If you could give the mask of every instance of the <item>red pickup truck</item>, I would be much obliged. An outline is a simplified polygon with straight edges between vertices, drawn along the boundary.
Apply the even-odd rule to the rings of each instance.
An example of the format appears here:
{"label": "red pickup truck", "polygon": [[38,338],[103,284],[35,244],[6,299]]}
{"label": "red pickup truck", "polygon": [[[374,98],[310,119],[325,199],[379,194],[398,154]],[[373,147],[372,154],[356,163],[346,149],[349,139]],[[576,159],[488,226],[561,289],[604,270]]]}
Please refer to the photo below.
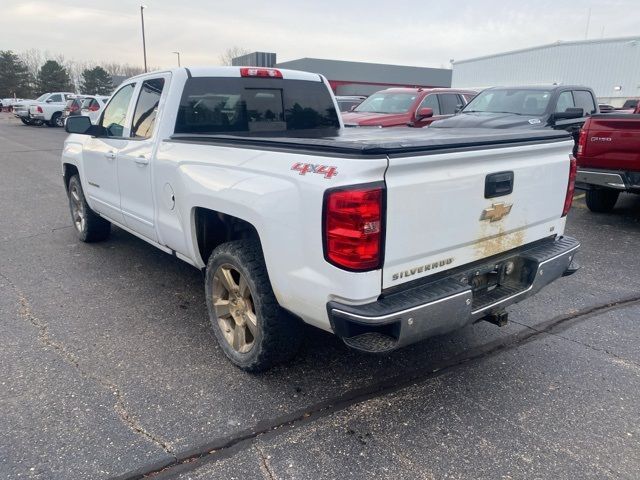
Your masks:
{"label": "red pickup truck", "polygon": [[342,114],[345,127],[390,127],[401,126],[424,127],[434,121],[452,116],[464,107],[478,92],[445,88],[390,88],[377,92],[370,96],[351,111]]}
{"label": "red pickup truck", "polygon": [[594,115],[587,119],[580,133],[577,151],[578,170],[575,185],[586,189],[586,202],[589,209],[595,212],[608,212],[613,209],[621,192],[640,193],[640,103],[633,114],[612,114]]}

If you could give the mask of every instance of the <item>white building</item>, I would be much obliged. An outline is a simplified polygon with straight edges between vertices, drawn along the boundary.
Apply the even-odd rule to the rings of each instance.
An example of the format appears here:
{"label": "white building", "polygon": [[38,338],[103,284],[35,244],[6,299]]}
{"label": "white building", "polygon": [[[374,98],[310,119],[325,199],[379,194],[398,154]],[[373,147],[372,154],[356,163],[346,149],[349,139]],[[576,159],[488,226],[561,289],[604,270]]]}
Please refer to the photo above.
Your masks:
{"label": "white building", "polygon": [[592,88],[601,103],[609,103],[619,107],[628,98],[640,98],[640,36],[633,37],[561,42],[557,43],[453,62],[452,87],[459,88],[548,84],[571,84],[584,85]]}

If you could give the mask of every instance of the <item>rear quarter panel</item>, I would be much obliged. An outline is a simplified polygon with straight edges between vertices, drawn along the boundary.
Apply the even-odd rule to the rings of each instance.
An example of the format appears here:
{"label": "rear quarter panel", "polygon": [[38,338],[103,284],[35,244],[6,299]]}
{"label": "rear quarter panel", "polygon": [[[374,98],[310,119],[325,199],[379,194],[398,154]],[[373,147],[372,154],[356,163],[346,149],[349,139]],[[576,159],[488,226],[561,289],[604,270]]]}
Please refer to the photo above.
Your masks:
{"label": "rear quarter panel", "polygon": [[[368,159],[339,158],[178,142],[165,140],[158,150],[154,174],[155,190],[162,196],[168,183],[175,193],[176,207],[171,211],[165,198],[158,201],[157,218],[160,242],[194,260],[195,265],[203,267],[204,263],[198,251],[193,219],[195,207],[201,207],[235,216],[252,224],[259,234],[270,280],[279,303],[309,323],[330,330],[325,306],[329,300],[336,299],[349,302],[362,303],[375,300],[381,292],[381,271],[358,273],[347,272],[331,265],[324,260],[322,234],[322,213],[324,192],[332,187],[382,181],[387,163],[386,158]],[[330,178],[314,173],[301,174],[291,168],[298,163],[308,163],[336,168],[338,174]]]}

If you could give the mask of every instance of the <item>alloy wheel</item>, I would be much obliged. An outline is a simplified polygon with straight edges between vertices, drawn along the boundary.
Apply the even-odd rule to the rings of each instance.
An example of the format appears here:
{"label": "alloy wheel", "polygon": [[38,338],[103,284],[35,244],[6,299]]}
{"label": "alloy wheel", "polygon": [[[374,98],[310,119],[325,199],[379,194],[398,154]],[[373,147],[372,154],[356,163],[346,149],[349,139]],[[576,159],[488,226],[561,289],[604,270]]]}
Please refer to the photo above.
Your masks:
{"label": "alloy wheel", "polygon": [[253,298],[250,288],[244,276],[236,268],[229,264],[222,264],[216,271],[214,275],[212,299],[219,327],[225,339],[234,350],[240,353],[246,353],[253,348],[257,333],[257,320]]}

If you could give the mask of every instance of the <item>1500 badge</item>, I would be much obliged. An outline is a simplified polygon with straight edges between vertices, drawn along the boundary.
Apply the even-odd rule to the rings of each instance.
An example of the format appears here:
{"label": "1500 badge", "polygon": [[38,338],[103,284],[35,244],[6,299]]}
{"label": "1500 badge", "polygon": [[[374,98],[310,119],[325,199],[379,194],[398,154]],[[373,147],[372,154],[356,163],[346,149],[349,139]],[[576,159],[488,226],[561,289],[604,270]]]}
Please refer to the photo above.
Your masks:
{"label": "1500 badge", "polygon": [[338,174],[337,167],[333,166],[329,166],[317,164],[301,163],[300,162],[293,164],[290,170],[298,171],[300,175],[304,175],[308,173],[312,173],[324,175],[325,179],[330,179],[334,176]]}
{"label": "1500 badge", "polygon": [[433,270],[449,265],[453,263],[454,259],[455,258],[451,257],[434,262],[428,264],[410,268],[410,269],[399,272],[392,275],[392,281],[394,281],[427,271]]}

